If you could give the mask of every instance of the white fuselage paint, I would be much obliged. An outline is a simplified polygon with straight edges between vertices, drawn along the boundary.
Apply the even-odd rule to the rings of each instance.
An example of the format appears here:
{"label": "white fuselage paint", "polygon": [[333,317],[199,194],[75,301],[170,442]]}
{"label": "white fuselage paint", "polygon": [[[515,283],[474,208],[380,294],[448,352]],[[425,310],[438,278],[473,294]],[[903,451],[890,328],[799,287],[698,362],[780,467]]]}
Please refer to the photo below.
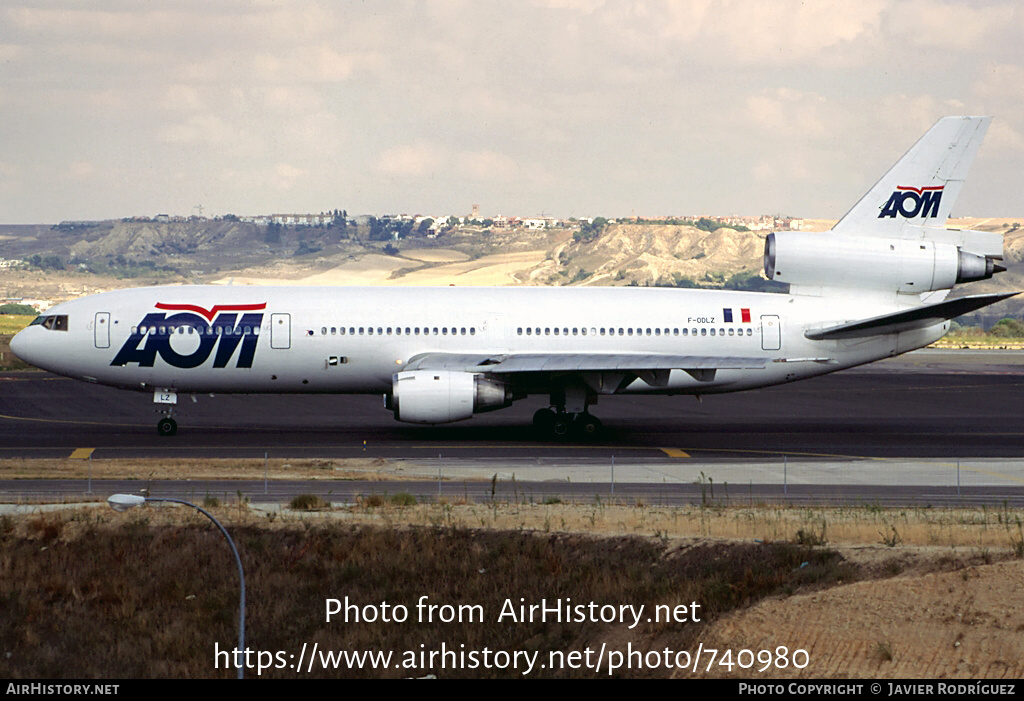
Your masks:
{"label": "white fuselage paint", "polygon": [[[11,349],[36,366],[70,377],[126,388],[225,393],[390,393],[393,374],[423,353],[480,354],[554,353],[665,354],[711,357],[765,357],[769,361],[764,369],[719,370],[712,381],[700,381],[683,370],[672,370],[667,385],[653,387],[638,378],[625,392],[710,394],[775,385],[851,367],[928,345],[946,333],[948,322],[915,331],[850,340],[808,341],[805,331],[903,309],[896,295],[866,300],[855,295],[815,296],[658,288],[417,288],[171,286],[110,292],[61,303],[46,313],[68,315],[67,332],[32,326],[17,334]],[[174,367],[157,354],[150,368],[135,362],[111,363],[148,314],[161,313],[156,304],[197,307],[211,314],[215,306],[265,305],[249,367],[237,367],[241,341],[222,367],[214,367],[215,351],[194,368]],[[193,357],[203,340],[187,326],[165,339],[176,354]],[[775,327],[763,326],[761,317],[774,317]],[[272,344],[272,320],[280,325]],[[732,309],[732,322],[725,321],[724,309]],[[743,309],[749,310],[750,322],[743,322]]]}

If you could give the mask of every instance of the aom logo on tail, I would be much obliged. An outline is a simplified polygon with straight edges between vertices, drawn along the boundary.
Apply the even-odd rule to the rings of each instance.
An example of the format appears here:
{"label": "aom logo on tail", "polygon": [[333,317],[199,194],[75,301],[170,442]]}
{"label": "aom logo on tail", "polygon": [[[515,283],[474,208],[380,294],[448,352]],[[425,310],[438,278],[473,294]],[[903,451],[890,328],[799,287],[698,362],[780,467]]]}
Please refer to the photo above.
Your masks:
{"label": "aom logo on tail", "polygon": [[882,210],[878,218],[894,218],[898,215],[908,218],[920,217],[938,217],[938,211],[944,186],[934,186],[917,188],[898,185]]}
{"label": "aom logo on tail", "polygon": [[153,367],[157,354],[170,366],[185,369],[198,367],[207,361],[215,349],[213,368],[224,368],[238,350],[236,368],[251,368],[266,304],[216,305],[209,309],[194,305],[157,303],[155,307],[161,310],[177,312],[173,314],[154,312],[145,316],[111,362],[112,367],[136,363],[141,367]]}

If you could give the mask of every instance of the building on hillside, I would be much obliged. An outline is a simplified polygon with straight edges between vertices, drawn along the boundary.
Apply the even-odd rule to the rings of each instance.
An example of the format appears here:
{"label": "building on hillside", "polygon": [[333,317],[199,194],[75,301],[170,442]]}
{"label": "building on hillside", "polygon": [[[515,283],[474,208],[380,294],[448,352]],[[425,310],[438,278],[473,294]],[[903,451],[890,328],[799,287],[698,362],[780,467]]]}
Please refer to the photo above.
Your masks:
{"label": "building on hillside", "polygon": [[53,306],[53,301],[48,299],[16,297],[8,297],[0,300],[0,304],[17,304],[30,306],[40,312]]}
{"label": "building on hillside", "polygon": [[287,227],[300,227],[325,226],[333,223],[334,219],[333,214],[274,214],[269,216],[269,220],[276,224]]}

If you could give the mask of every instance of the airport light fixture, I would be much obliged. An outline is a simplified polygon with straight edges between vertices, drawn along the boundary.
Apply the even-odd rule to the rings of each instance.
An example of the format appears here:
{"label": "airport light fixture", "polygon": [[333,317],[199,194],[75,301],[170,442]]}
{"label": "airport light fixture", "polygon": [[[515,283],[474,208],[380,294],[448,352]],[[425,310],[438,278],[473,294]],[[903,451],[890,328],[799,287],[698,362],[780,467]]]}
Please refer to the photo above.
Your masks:
{"label": "airport light fixture", "polygon": [[238,551],[233,540],[222,524],[211,514],[202,508],[188,501],[170,498],[147,497],[139,495],[123,494],[114,494],[107,498],[108,503],[115,511],[122,512],[148,502],[165,502],[181,504],[191,507],[209,518],[218,528],[224,536],[228,543],[234,556],[238,571],[240,584],[239,623],[238,646],[235,660],[237,664],[237,679],[244,678],[245,625],[245,581],[243,568]]}

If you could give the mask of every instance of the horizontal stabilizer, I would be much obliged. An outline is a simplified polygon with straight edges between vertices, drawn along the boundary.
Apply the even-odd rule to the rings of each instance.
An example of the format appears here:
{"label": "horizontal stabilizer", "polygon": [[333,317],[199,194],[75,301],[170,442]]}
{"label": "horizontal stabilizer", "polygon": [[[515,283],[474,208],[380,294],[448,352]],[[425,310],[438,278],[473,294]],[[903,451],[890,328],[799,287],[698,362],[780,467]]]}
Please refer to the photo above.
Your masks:
{"label": "horizontal stabilizer", "polygon": [[613,371],[636,373],[647,371],[672,370],[763,369],[767,364],[767,358],[694,356],[686,355],[555,353],[500,355],[494,356],[432,353],[412,358],[404,370],[453,370],[501,374],[543,372],[590,372]]}
{"label": "horizontal stabilizer", "polygon": [[819,330],[806,331],[805,336],[810,340],[821,340],[858,338],[895,333],[928,327],[941,322],[977,310],[1021,293],[1015,292],[970,296],[947,301],[937,304],[924,306],[858,321],[850,322]]}

